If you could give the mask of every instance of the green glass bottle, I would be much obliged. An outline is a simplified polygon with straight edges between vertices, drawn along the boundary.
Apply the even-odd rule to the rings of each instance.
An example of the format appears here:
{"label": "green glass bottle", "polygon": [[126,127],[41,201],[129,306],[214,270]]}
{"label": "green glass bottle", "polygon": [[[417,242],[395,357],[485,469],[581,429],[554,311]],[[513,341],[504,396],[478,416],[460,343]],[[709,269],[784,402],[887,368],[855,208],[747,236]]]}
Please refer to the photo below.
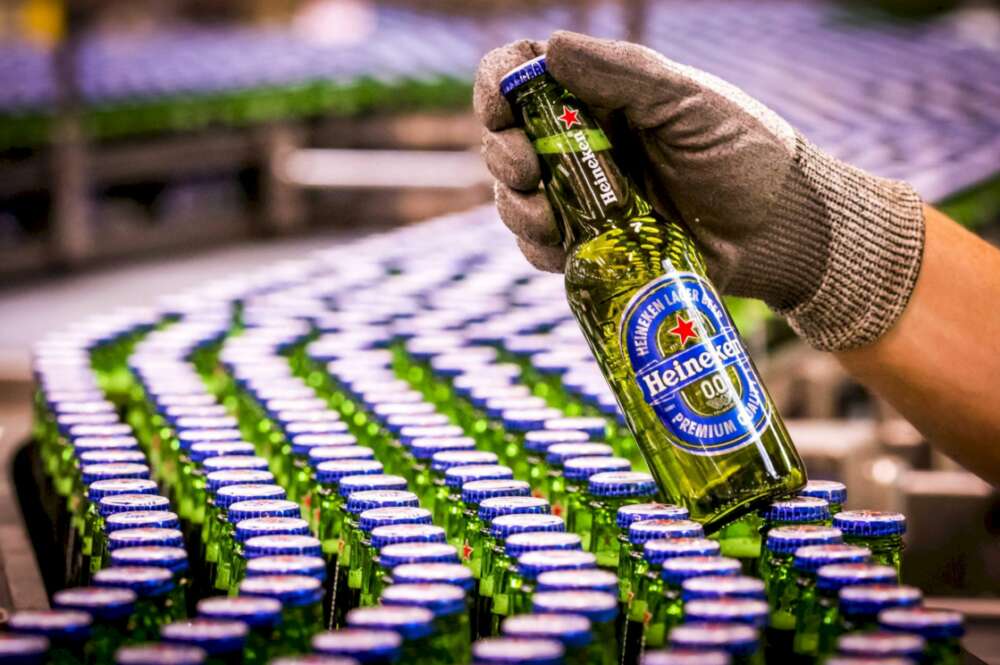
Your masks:
{"label": "green glass bottle", "polygon": [[345,628],[338,630],[320,633],[313,638],[312,645],[314,652],[325,656],[350,658],[352,662],[362,663],[366,665],[395,665],[400,662],[403,641],[400,634],[391,630],[381,629]]}
{"label": "green glass bottle", "polygon": [[616,665],[619,661],[619,648],[616,627],[616,619],[618,615],[617,594],[599,591],[538,591],[532,598],[532,612],[539,613],[582,615],[591,621],[592,631],[595,641],[601,645],[600,654],[600,665]]}
{"label": "green glass bottle", "polygon": [[707,279],[704,261],[684,227],[655,211],[613,161],[610,141],[581,102],[547,74],[544,55],[520,66],[502,79],[501,90],[519,111],[526,130],[542,160],[545,189],[562,222],[563,243],[570,254],[564,270],[569,303],[626,413],[632,431],[666,499],[682,505],[711,532],[779,496],[797,492],[806,482],[805,470],[720,297]]}
{"label": "green glass bottle", "polygon": [[163,625],[160,632],[161,638],[166,643],[197,647],[206,653],[205,665],[242,665],[244,646],[249,630],[246,624],[240,621],[204,618],[200,617]]}
{"label": "green glass bottle", "polygon": [[381,605],[383,606],[359,608],[350,611],[346,618],[347,625],[352,628],[390,630],[398,633],[403,639],[400,662],[415,665],[450,665],[455,662],[453,655],[447,651],[453,640],[447,635],[442,635],[435,630],[433,612],[423,607]]}
{"label": "green glass bottle", "polygon": [[275,653],[297,653],[309,650],[312,636],[324,629],[323,586],[319,579],[304,575],[274,575],[247,577],[239,586],[239,595],[271,598],[279,601],[282,605],[281,618],[274,637]]}
{"label": "green glass bottle", "polygon": [[818,480],[814,479],[807,482],[805,486],[797,495],[801,497],[807,497],[823,499],[828,502],[831,515],[835,515],[843,510],[843,506],[847,499],[847,490],[846,485],[840,482],[828,480]]}
{"label": "green glass bottle", "polygon": [[[617,572],[621,583],[621,601],[627,604],[633,595],[632,578],[643,575],[636,568],[645,568],[643,553],[645,543],[657,538],[701,537],[705,534],[700,524],[687,520],[688,512],[682,507],[656,503],[631,504],[618,509],[616,519],[619,530],[620,552]],[[633,537],[631,529],[633,524],[650,521],[681,522],[680,528],[659,532],[658,527],[637,529]]]}
{"label": "green glass bottle", "polygon": [[768,536],[771,529],[787,526],[830,526],[830,517],[829,506],[825,500],[806,497],[773,501],[764,509],[760,511],[761,523],[760,530],[761,548],[758,556],[752,563],[756,563],[756,570],[751,571],[766,580],[770,573],[771,551],[767,548]]}
{"label": "green glass bottle", "polygon": [[518,615],[506,618],[501,625],[501,634],[508,637],[533,639],[540,638],[560,641],[565,651],[564,660],[565,665],[589,665],[600,661],[599,651],[603,649],[603,645],[594,641],[590,621],[584,615],[566,614],[537,614]]}
{"label": "green glass bottle", "polygon": [[829,527],[814,525],[795,525],[771,529],[767,536],[766,547],[768,563],[766,576],[764,578],[768,601],[773,609],[771,628],[780,631],[790,631],[794,629],[797,596],[796,576],[793,566],[795,554],[800,547],[834,544],[841,542],[841,535],[839,530]]}
{"label": "green glass bottle", "polygon": [[281,618],[282,606],[279,600],[271,598],[244,596],[229,597],[219,596],[202,599],[197,606],[199,616],[213,619],[241,621],[246,624],[249,630],[244,647],[243,665],[266,665],[273,657],[290,652],[282,649],[286,646],[279,640],[278,628]]}
{"label": "green glass bottle", "polygon": [[207,655],[204,650],[198,647],[164,643],[149,643],[123,647],[115,654],[114,665],[163,665],[167,663],[174,665],[202,665],[206,663]]}
{"label": "green glass bottle", "polygon": [[833,525],[841,530],[847,543],[868,547],[871,551],[875,563],[892,566],[899,572],[901,568],[903,544],[902,537],[906,529],[906,518],[900,513],[864,510],[840,512],[834,516]]}
{"label": "green glass bottle", "polygon": [[872,659],[883,662],[887,659],[897,659],[906,662],[926,662],[923,657],[926,646],[924,639],[917,634],[894,632],[881,632],[875,631],[849,633],[841,636],[837,641],[837,651],[839,656]]}
{"label": "green glass bottle", "polygon": [[842,588],[838,594],[839,608],[839,626],[822,627],[829,630],[825,636],[821,635],[821,645],[832,646],[840,635],[855,631],[871,630],[878,627],[878,616],[883,610],[899,607],[915,607],[922,603],[922,592],[913,586],[869,584],[868,585],[850,586]]}
{"label": "green glass bottle", "polygon": [[168,622],[182,617],[187,608],[178,608],[175,596],[175,584],[172,573],[166,569],[146,566],[106,567],[94,576],[95,585],[105,587],[129,589],[137,595],[134,611],[129,615],[127,630],[130,642],[141,642],[158,638],[160,626]]}
{"label": "green glass bottle", "polygon": [[673,648],[712,651],[721,650],[729,654],[731,665],[764,665],[763,651],[760,647],[759,633],[753,626],[742,623],[688,623],[672,628],[668,640]]}
{"label": "green glass bottle", "polygon": [[617,518],[618,512],[622,507],[631,504],[646,503],[657,500],[658,489],[653,477],[646,473],[626,471],[627,472],[604,472],[593,475],[589,478],[587,493],[589,500],[591,531],[589,548],[597,557],[598,566],[617,571],[619,562],[619,555],[622,544]]}
{"label": "green glass bottle", "polygon": [[444,584],[393,584],[385,589],[381,597],[381,602],[387,606],[409,606],[426,608],[434,613],[433,627],[440,640],[445,652],[451,655],[455,662],[464,663],[470,658],[471,638],[468,605],[465,591],[459,586]]}
{"label": "green glass bottle", "polygon": [[63,609],[18,611],[12,614],[7,623],[6,629],[15,635],[44,637],[50,642],[45,665],[86,665],[90,660],[90,651],[88,647],[92,621],[90,614],[82,611]]}
{"label": "green glass bottle", "polygon": [[896,608],[882,611],[877,618],[881,628],[886,631],[916,634],[925,639],[926,647],[923,662],[934,665],[957,665],[964,661],[960,641],[964,633],[964,620],[962,614],[956,611],[921,608]]}

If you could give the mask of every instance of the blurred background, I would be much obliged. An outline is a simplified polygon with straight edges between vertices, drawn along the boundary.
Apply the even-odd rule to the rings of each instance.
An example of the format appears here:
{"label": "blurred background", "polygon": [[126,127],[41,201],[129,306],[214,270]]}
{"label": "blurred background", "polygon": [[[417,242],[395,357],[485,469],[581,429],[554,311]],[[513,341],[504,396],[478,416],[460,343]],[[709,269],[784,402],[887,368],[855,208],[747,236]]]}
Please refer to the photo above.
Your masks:
{"label": "blurred background", "polygon": [[[993,242],[1000,242],[1000,3],[953,0],[673,0],[577,0],[573,2],[453,0],[1,0],[0,5],[0,446],[8,457],[25,439],[29,423],[30,345],[45,333],[109,306],[150,303],[155,297],[233,272],[490,201],[490,179],[478,156],[479,130],[470,110],[471,81],[478,59],[491,48],[521,37],[542,38],[557,28],[643,42],[671,57],[726,78],[769,105],[822,148],[877,174],[911,181],[926,199]],[[831,358],[805,348],[758,303],[733,301],[734,311],[813,476],[846,480],[855,506],[900,510],[908,514],[906,577],[941,604],[959,608],[985,628],[972,632],[972,650],[1000,661],[996,622],[1000,616],[1000,510],[995,490],[941,455],[892,409],[846,377]],[[32,581],[32,559],[9,482],[0,485],[0,556],[7,573],[0,587],[0,607],[45,603],[44,590]]]}

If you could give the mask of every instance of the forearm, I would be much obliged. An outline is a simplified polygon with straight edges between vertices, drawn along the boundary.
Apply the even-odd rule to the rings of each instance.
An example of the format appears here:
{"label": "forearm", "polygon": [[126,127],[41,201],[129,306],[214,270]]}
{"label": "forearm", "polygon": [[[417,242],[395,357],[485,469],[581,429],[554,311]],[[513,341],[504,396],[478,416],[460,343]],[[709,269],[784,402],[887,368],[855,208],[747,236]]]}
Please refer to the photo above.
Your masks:
{"label": "forearm", "polygon": [[926,242],[920,275],[906,310],[894,327],[875,344],[836,354],[842,365],[863,383],[887,399],[939,449],[993,484],[1000,484],[1000,252],[932,208],[926,207]]}

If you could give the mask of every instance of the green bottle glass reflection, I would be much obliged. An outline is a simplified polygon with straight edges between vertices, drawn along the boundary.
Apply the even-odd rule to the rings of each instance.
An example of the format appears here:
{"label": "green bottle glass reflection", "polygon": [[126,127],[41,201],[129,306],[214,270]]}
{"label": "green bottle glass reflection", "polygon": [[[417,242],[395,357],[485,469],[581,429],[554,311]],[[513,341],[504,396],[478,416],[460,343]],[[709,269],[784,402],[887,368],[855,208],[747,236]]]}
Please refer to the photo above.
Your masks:
{"label": "green bottle glass reflection", "polygon": [[500,88],[516,108],[542,162],[545,190],[558,215],[567,255],[565,282],[569,303],[627,417],[648,465],[668,501],[684,505],[711,532],[774,498],[798,491],[806,481],[805,469],[719,295],[707,279],[704,261],[684,227],[654,210],[614,162],[609,140],[581,101],[547,74],[544,56],[524,64],[504,77]]}

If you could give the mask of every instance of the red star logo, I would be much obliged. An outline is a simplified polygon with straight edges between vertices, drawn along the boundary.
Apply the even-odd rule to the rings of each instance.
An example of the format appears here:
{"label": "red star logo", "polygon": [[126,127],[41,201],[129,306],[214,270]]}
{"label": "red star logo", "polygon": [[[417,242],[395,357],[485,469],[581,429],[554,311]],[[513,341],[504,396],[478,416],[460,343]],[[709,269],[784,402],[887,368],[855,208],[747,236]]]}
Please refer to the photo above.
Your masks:
{"label": "red star logo", "polygon": [[464,543],[462,550],[462,560],[468,561],[471,557],[473,550],[468,543]]}
{"label": "red star logo", "polygon": [[692,321],[685,320],[682,316],[678,315],[676,326],[668,331],[680,338],[680,344],[684,345],[689,338],[697,338],[698,334],[694,329],[694,325]]}
{"label": "red star logo", "polygon": [[581,123],[578,118],[579,111],[563,105],[563,114],[557,117],[562,122],[567,130]]}

